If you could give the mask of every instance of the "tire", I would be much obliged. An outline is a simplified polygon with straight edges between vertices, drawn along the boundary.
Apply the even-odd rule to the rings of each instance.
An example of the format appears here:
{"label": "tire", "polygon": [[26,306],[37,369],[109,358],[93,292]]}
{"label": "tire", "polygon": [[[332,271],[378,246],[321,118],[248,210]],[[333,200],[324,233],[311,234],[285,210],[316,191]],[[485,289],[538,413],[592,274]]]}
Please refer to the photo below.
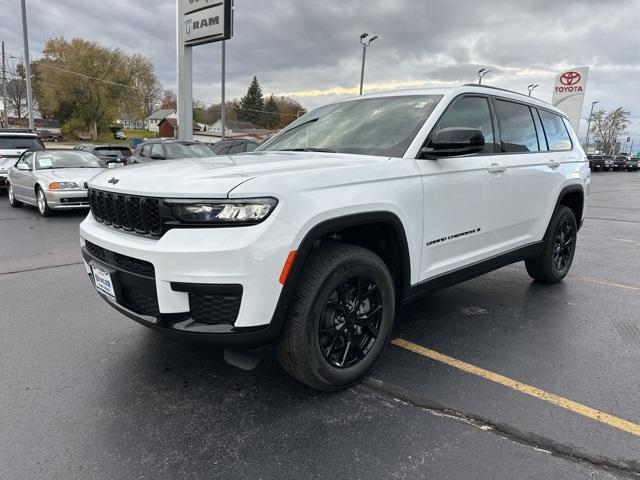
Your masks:
{"label": "tire", "polygon": [[9,202],[10,206],[14,208],[19,208],[23,206],[23,203],[16,199],[13,193],[12,185],[8,182],[7,187]]}
{"label": "tire", "polygon": [[48,217],[52,215],[53,211],[49,207],[46,198],[42,189],[38,186],[36,189],[36,193],[37,207],[39,212],[42,217]]}
{"label": "tire", "polygon": [[395,313],[395,296],[392,277],[385,263],[374,253],[361,247],[343,244],[328,244],[311,253],[291,303],[285,325],[276,345],[276,352],[280,364],[291,376],[317,390],[330,391],[345,388],[355,384],[367,376],[377,363],[390,337]]}
{"label": "tire", "polygon": [[577,222],[573,212],[568,206],[560,206],[553,216],[544,240],[543,254],[538,258],[525,261],[527,272],[533,279],[545,283],[557,283],[563,280],[569,272],[575,253],[577,238]]}

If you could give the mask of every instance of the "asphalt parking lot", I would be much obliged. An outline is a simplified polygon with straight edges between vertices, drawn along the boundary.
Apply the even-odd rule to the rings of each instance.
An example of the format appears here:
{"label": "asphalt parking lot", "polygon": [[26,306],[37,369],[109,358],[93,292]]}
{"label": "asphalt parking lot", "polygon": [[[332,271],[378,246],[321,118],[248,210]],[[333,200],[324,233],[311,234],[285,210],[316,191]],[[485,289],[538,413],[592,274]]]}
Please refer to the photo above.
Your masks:
{"label": "asphalt parking lot", "polygon": [[34,208],[10,209],[5,194],[0,194],[0,325],[0,479],[179,479],[223,478],[272,479],[343,478],[355,479],[400,478],[502,479],[511,478],[640,478],[640,173],[593,173],[591,200],[572,271],[562,285],[548,286],[533,283],[520,263],[438,293],[402,309],[396,321],[394,340],[371,379],[351,390],[323,395],[294,382],[280,369],[268,351],[258,368],[246,373],[224,363],[221,352],[168,340],[111,310],[92,289],[80,260],[77,227],[84,213],[67,213],[43,220]]}

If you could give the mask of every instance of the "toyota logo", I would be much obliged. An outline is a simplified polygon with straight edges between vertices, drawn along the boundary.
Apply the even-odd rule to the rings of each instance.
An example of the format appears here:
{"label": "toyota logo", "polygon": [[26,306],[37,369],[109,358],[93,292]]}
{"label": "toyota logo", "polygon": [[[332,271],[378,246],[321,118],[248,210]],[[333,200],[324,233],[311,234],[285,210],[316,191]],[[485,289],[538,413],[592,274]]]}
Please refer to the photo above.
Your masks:
{"label": "toyota logo", "polygon": [[581,79],[581,75],[578,72],[574,71],[570,71],[563,73],[560,77],[560,82],[564,85],[570,86],[579,83]]}

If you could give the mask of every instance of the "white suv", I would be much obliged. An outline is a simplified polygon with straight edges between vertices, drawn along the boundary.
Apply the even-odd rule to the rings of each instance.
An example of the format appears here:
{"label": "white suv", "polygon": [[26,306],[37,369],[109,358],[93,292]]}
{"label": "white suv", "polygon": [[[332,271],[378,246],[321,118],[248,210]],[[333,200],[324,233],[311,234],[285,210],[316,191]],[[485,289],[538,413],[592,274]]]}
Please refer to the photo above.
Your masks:
{"label": "white suv", "polygon": [[372,369],[389,339],[397,307],[419,295],[463,281],[508,264],[524,260],[529,274],[538,281],[558,282],[568,275],[589,190],[590,174],[587,159],[564,114],[548,104],[507,90],[470,85],[448,90],[415,90],[369,95],[332,103],[306,114],[250,154],[158,162],[102,173],[88,183],[92,213],[81,224],[81,242],[87,271],[100,295],[120,312],[157,331],[237,350],[274,342],[280,362],[291,375],[316,389],[329,390],[353,385]]}

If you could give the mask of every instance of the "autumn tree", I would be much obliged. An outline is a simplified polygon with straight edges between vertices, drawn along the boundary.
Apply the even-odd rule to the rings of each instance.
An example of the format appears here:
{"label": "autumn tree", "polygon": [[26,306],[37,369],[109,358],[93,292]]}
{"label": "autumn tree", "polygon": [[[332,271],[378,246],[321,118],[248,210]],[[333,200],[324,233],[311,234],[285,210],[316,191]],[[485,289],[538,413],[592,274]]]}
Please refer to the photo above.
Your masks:
{"label": "autumn tree", "polygon": [[283,128],[294,121],[302,115],[306,113],[306,109],[301,104],[291,97],[282,96],[273,98],[280,112],[280,123],[274,127],[279,129]]}
{"label": "autumn tree", "polygon": [[165,90],[163,93],[163,97],[161,103],[161,109],[166,109],[177,110],[177,100],[175,92],[171,90]]}
{"label": "autumn tree", "polygon": [[591,133],[603,153],[608,153],[614,150],[619,136],[624,133],[629,124],[630,118],[630,112],[625,110],[621,107],[609,112],[603,110],[599,110],[593,113],[590,120],[591,126]]}
{"label": "autumn tree", "polygon": [[150,61],[144,57],[137,55],[130,56],[117,49],[109,49],[77,37],[68,41],[63,38],[55,38],[47,41],[41,59],[34,63],[34,90],[40,109],[45,113],[57,113],[60,120],[66,123],[71,122],[75,125],[82,125],[90,131],[92,138],[96,139],[99,130],[106,130],[119,113],[126,111],[134,116],[142,116],[152,108],[159,95],[159,85]]}
{"label": "autumn tree", "polygon": [[245,95],[240,101],[240,108],[238,114],[238,119],[241,121],[251,122],[255,124],[259,124],[261,123],[264,106],[264,101],[261,87],[256,76],[255,75]]}

